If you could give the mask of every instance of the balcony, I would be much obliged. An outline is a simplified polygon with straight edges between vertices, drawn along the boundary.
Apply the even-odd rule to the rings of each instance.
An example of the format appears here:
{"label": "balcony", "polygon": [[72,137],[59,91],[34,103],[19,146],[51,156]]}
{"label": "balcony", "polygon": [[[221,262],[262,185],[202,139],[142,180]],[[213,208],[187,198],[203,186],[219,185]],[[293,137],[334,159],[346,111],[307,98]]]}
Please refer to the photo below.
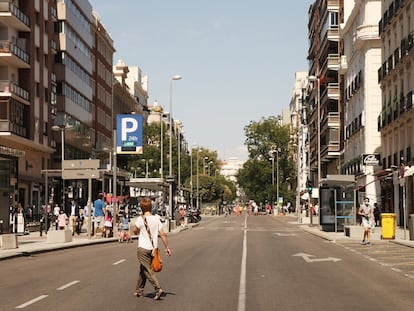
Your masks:
{"label": "balcony", "polygon": [[29,58],[29,54],[24,50],[15,44],[8,40],[0,40],[0,64],[9,65],[20,68],[26,68],[26,69],[30,68]]}
{"label": "balcony", "polygon": [[[341,59],[339,54],[328,54],[327,61],[327,67],[329,70],[333,70],[336,71],[340,69],[340,61]],[[324,67],[323,65],[322,67]]]}
{"label": "balcony", "polygon": [[0,119],[0,132],[9,132],[17,135],[22,137],[26,137],[27,135],[27,127],[25,126],[18,125],[14,123],[13,123],[9,120]]}
{"label": "balcony", "polygon": [[0,20],[11,28],[15,29],[19,31],[30,32],[30,21],[28,17],[20,11],[18,7],[14,4],[10,2],[0,2]]}
{"label": "balcony", "polygon": [[339,10],[340,6],[339,5],[339,0],[328,0],[327,3],[327,9],[330,11],[335,10]]}
{"label": "balcony", "polygon": [[345,74],[348,68],[347,58],[346,55],[341,55],[340,62],[339,74]]}
{"label": "balcony", "polygon": [[[34,121],[30,120],[29,116],[30,112],[30,106],[22,103],[12,98],[7,99],[2,99],[0,102],[0,132],[7,132],[13,136],[13,134],[22,137],[28,138],[28,134],[30,129],[29,123]],[[10,138],[13,139],[13,137]]]}
{"label": "balcony", "polygon": [[339,112],[329,112],[327,117],[328,127],[336,127],[336,128],[340,127],[340,117]]}
{"label": "balcony", "polygon": [[15,83],[11,82],[7,80],[0,80],[0,96],[4,97],[11,96],[16,96],[21,99],[27,102],[25,103],[30,105],[29,100],[29,92],[26,90],[22,88]]}
{"label": "balcony", "polygon": [[339,88],[339,83],[328,83],[327,86],[321,95],[321,98],[325,97],[327,95],[329,100],[330,99],[335,100],[339,100],[340,93]]}
{"label": "balcony", "polygon": [[362,25],[358,27],[357,28],[356,33],[354,39],[354,44],[357,48],[361,47],[364,43],[365,41],[374,40],[378,40],[380,39],[379,34],[379,26],[377,25]]}

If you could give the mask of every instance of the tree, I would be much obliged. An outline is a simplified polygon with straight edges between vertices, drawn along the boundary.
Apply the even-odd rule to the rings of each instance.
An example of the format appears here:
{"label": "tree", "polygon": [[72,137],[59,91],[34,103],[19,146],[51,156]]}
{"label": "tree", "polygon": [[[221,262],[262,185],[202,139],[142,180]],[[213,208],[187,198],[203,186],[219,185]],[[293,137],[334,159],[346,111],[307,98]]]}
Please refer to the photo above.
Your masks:
{"label": "tree", "polygon": [[[238,184],[243,188],[248,198],[256,200],[257,202],[272,201],[276,200],[277,185],[275,180],[279,179],[279,195],[286,200],[291,200],[295,196],[288,188],[288,181],[294,179],[296,175],[296,167],[293,160],[294,148],[291,143],[291,134],[289,126],[285,126],[281,125],[280,118],[272,116],[268,118],[263,118],[259,121],[252,121],[244,128],[246,139],[245,143],[248,149],[249,154],[249,158],[237,175]],[[275,168],[273,172],[272,160],[273,156]],[[277,179],[277,171],[280,173]],[[273,181],[273,173],[275,177]]]}
{"label": "tree", "polygon": [[[199,182],[199,194],[203,202],[209,202],[220,203],[223,199],[228,200],[235,198],[236,192],[236,188],[234,184],[227,181],[218,174],[221,163],[217,157],[217,152],[203,147],[198,147],[190,151],[180,149],[180,165],[178,165],[178,140],[173,136],[172,143],[172,153],[173,173],[176,183],[178,183],[178,167],[180,167],[180,180],[181,186],[177,184],[177,188],[184,191],[189,203],[190,192],[192,186],[194,195],[196,191],[196,180],[198,174]],[[126,156],[126,164],[123,166],[135,177],[145,177],[146,173],[146,167],[148,164],[148,178],[161,177],[161,123],[155,123],[145,124],[143,130],[143,153],[139,155],[130,155]],[[164,131],[162,139],[163,143],[163,173],[164,179],[169,173],[169,137],[167,131]],[[191,176],[194,177],[191,183]],[[190,155],[193,151],[193,156]]]}

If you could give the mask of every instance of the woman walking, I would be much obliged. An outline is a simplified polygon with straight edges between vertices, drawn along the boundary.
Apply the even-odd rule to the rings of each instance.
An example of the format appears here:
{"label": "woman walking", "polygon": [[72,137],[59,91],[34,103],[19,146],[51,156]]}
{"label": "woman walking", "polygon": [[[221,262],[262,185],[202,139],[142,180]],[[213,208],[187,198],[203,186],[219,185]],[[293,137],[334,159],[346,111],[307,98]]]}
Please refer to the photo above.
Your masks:
{"label": "woman walking", "polygon": [[142,216],[138,218],[135,224],[134,231],[135,235],[139,235],[138,242],[137,256],[140,263],[140,270],[137,282],[136,291],[136,296],[141,298],[144,294],[144,289],[147,278],[156,291],[154,298],[154,300],[159,300],[164,292],[157,277],[155,272],[151,269],[152,253],[155,248],[158,248],[158,237],[160,237],[163,242],[165,250],[167,256],[171,256],[171,251],[168,246],[167,238],[162,228],[163,225],[158,215],[152,215],[151,212],[152,203],[150,198],[143,198],[140,203],[140,205],[142,212]]}

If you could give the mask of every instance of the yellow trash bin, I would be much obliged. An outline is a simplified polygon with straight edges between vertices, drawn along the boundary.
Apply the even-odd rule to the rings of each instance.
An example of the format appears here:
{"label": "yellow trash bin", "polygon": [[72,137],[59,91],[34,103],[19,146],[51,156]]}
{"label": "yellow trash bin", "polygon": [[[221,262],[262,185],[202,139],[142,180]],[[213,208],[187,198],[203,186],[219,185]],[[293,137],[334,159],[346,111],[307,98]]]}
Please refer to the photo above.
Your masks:
{"label": "yellow trash bin", "polygon": [[384,239],[395,239],[396,219],[396,214],[394,213],[382,213],[381,216],[382,233],[381,238]]}

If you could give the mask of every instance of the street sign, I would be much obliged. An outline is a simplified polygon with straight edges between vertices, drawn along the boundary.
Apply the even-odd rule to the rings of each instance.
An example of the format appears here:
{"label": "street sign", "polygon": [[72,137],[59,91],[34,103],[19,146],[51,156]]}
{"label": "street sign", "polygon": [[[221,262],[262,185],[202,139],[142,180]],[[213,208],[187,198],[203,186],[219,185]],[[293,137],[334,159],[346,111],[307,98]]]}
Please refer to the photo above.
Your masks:
{"label": "street sign", "polygon": [[64,160],[62,165],[63,169],[63,170],[80,169],[98,169],[100,164],[100,160],[98,159],[80,159],[76,160]]}
{"label": "street sign", "polygon": [[143,122],[142,115],[136,115],[132,114],[130,115],[117,115],[116,134],[116,153],[121,154],[143,154]]}
{"label": "street sign", "polygon": [[94,179],[99,178],[100,174],[100,171],[96,169],[70,169],[66,170],[62,170],[62,178],[65,179]]}

